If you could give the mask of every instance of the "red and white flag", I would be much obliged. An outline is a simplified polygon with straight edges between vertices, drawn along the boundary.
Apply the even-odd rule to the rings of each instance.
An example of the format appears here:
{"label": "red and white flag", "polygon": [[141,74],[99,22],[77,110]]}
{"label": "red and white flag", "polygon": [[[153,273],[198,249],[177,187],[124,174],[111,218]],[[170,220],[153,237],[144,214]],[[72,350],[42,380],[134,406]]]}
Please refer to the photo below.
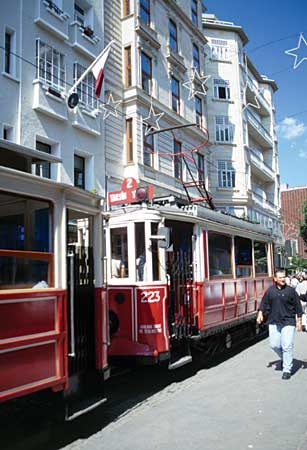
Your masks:
{"label": "red and white flag", "polygon": [[103,81],[104,77],[104,66],[109,55],[111,48],[111,42],[102,52],[98,57],[96,61],[91,69],[93,73],[94,77],[96,81],[95,86],[95,93],[97,98],[101,97],[100,96]]}

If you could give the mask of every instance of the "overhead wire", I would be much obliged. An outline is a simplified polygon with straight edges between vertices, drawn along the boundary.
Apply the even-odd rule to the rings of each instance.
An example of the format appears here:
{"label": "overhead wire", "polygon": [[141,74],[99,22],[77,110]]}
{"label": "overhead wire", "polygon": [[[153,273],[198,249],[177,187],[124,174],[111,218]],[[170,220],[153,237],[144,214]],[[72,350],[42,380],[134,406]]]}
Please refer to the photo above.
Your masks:
{"label": "overhead wire", "polygon": [[[105,106],[114,113],[119,115],[124,118],[131,118],[131,115],[128,115],[117,109],[113,107],[108,103],[99,99],[96,99],[98,104],[106,110]],[[253,48],[249,50],[249,53],[257,51],[265,47],[284,40],[297,36],[297,33],[292,35],[287,36],[274,40],[270,41],[259,46]],[[18,54],[14,52],[10,51],[12,55],[26,63],[29,64],[37,70],[39,69],[39,65],[38,65]],[[58,78],[63,84],[70,88],[74,85],[65,79]],[[294,117],[303,114],[307,113],[307,109],[287,116],[288,117]],[[292,69],[292,65],[288,67],[277,72],[272,73],[270,76]],[[231,53],[235,54],[239,54],[240,52],[231,49]],[[218,167],[208,160],[207,162],[213,166],[218,170]],[[142,124],[143,124],[143,120],[140,120],[136,117],[133,118]],[[90,94],[87,94],[88,98],[94,99],[95,97]],[[5,51],[7,50],[0,44],[0,48]],[[245,174],[245,172],[236,171],[239,175],[240,173]]]}

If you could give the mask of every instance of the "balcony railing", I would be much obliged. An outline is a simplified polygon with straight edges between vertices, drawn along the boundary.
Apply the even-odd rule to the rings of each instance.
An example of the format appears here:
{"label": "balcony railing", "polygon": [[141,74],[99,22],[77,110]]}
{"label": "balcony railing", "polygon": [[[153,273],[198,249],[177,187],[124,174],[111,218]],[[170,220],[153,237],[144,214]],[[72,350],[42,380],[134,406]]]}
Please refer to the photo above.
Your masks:
{"label": "balcony railing", "polygon": [[246,109],[247,118],[253,126],[253,127],[257,129],[257,130],[263,138],[264,137],[272,146],[272,138],[270,134],[262,124],[260,121],[251,111],[247,110]]}
{"label": "balcony railing", "polygon": [[252,92],[257,95],[257,99],[259,99],[269,111],[271,110],[271,106],[270,104],[266,99],[263,94],[255,84],[253,80],[249,75],[247,78],[247,83]]}
{"label": "balcony railing", "polygon": [[250,148],[249,149],[251,157],[251,161],[255,163],[260,170],[262,171],[271,178],[274,178],[274,172],[272,168],[268,164],[264,162],[263,157],[263,155],[259,150]]}
{"label": "balcony railing", "polygon": [[89,27],[85,27],[80,25],[77,21],[71,23],[69,29],[69,37],[73,48],[81,53],[94,59],[99,51],[101,46],[98,45],[100,40]]}
{"label": "balcony railing", "polygon": [[271,209],[275,210],[277,209],[277,205],[275,205],[272,201],[267,199],[266,193],[264,191],[261,195],[259,192],[252,191],[252,200],[261,205],[261,206],[265,208],[269,207]]}
{"label": "balcony railing", "polygon": [[55,3],[49,0],[36,0],[36,9],[34,22],[39,26],[63,41],[68,40],[68,21],[69,15],[65,12],[60,9]]}

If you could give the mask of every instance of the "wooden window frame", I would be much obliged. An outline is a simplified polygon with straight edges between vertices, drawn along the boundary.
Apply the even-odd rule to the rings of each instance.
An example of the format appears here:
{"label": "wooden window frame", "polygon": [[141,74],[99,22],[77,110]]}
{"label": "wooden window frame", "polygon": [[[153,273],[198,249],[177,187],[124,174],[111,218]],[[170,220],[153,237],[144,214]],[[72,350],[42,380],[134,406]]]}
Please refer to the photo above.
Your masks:
{"label": "wooden window frame", "polygon": [[125,74],[125,87],[127,88],[131,86],[132,84],[132,73],[131,54],[131,45],[124,48],[124,54]]}
{"label": "wooden window frame", "polygon": [[134,159],[133,150],[133,120],[132,118],[128,118],[126,121],[126,159],[127,163],[133,163]]}
{"label": "wooden window frame", "polygon": [[123,0],[123,16],[125,17],[131,14],[131,0]]}
{"label": "wooden window frame", "polygon": [[[10,257],[40,261],[48,262],[48,288],[54,287],[54,254],[50,252],[25,251],[19,250],[4,250],[0,249],[0,257]],[[23,286],[17,285],[2,285],[1,290],[9,289],[13,289],[32,288],[33,283],[30,285],[21,285]]]}

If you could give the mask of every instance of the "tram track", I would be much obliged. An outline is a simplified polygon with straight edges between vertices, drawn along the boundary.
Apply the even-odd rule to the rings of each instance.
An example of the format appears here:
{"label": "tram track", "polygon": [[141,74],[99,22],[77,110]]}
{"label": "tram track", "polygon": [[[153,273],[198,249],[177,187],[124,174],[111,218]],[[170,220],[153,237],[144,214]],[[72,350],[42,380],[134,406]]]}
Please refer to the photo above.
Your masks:
{"label": "tram track", "polygon": [[21,398],[0,406],[1,436],[1,450],[58,450],[75,441],[86,439],[107,426],[116,427],[129,413],[129,416],[141,413],[144,409],[154,407],[180,391],[187,389],[197,382],[197,372],[201,369],[209,369],[217,365],[257,342],[255,339],[241,344],[233,349],[217,353],[209,357],[206,362],[197,360],[174,371],[170,371],[157,367],[139,367],[119,372],[106,383],[106,392],[107,402],[90,413],[71,422],[63,422],[63,411],[60,404],[60,394],[55,401],[54,393],[48,392],[40,393],[29,398]]}

